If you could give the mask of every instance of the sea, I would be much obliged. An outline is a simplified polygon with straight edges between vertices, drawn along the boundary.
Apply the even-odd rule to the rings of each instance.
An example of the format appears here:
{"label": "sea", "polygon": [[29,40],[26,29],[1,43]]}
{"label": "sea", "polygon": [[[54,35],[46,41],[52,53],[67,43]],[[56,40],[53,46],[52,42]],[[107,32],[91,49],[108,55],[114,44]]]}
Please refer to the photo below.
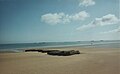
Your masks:
{"label": "sea", "polygon": [[67,47],[71,47],[75,46],[85,48],[83,47],[88,48],[92,47],[96,48],[94,47],[99,48],[120,48],[120,40],[101,40],[97,41],[91,40],[93,41],[78,41],[64,42],[46,42],[32,43],[21,43],[7,44],[0,44],[0,52],[24,52],[25,49],[36,48],[52,48]]}

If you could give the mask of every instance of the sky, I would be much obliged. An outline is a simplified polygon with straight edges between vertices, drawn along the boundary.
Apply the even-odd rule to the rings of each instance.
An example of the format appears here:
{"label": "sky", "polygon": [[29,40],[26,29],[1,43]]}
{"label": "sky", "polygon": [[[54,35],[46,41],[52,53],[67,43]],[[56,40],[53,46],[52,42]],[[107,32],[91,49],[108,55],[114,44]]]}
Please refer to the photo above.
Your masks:
{"label": "sky", "polygon": [[97,40],[120,40],[120,14],[119,16],[120,10],[120,0],[0,0],[0,44],[9,43],[23,43],[42,42],[54,42],[73,41],[78,41]]}

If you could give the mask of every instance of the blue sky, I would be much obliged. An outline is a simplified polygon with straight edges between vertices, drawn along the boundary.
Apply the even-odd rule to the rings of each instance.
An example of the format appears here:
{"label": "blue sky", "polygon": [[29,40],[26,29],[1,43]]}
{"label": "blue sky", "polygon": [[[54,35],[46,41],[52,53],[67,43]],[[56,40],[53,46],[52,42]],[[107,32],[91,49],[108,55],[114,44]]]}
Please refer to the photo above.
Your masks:
{"label": "blue sky", "polygon": [[25,43],[32,42],[61,41],[75,41],[94,40],[114,40],[120,39],[120,28],[119,21],[120,23],[119,15],[120,11],[119,6],[119,0],[0,0],[0,43]]}

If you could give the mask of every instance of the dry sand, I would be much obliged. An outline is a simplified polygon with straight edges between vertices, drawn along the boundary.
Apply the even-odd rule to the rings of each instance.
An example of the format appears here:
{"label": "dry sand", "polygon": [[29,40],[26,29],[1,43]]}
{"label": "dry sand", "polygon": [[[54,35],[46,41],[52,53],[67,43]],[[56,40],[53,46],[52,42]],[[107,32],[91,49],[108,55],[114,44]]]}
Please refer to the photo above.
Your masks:
{"label": "dry sand", "polygon": [[73,49],[80,50],[80,51],[82,54],[70,56],[54,56],[48,55],[44,53],[32,52],[14,53],[0,53],[0,74],[120,74],[120,49],[116,48],[86,48],[73,47],[69,48],[61,48],[60,50],[69,50]]}

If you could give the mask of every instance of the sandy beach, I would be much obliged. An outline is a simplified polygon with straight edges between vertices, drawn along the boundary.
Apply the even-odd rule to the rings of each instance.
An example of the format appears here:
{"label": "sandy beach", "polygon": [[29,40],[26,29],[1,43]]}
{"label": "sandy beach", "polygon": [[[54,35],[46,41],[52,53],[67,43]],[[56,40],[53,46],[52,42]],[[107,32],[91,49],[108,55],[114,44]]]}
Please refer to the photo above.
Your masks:
{"label": "sandy beach", "polygon": [[120,50],[117,48],[85,48],[75,47],[71,47],[69,48],[57,48],[55,49],[62,50],[78,50],[82,53],[81,54],[69,56],[55,56],[47,55],[46,53],[34,52],[30,52],[12,53],[0,53],[0,74],[120,74]]}

